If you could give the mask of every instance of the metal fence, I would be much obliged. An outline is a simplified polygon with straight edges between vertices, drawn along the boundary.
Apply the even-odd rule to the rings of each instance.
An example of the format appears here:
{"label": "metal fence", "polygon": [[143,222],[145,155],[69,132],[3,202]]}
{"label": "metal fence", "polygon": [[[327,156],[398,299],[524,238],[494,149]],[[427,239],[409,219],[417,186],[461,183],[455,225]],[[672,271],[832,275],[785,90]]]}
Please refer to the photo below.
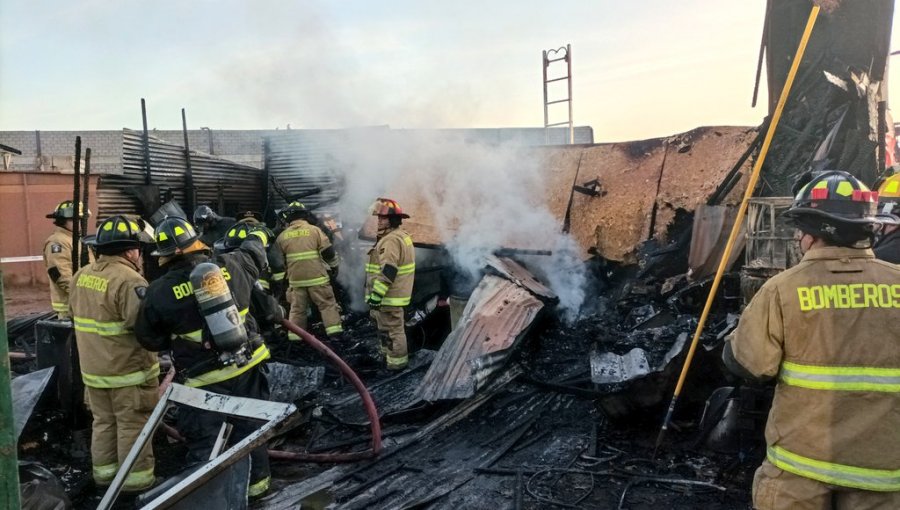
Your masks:
{"label": "metal fence", "polygon": [[[265,201],[263,173],[260,169],[195,151],[190,151],[190,165],[196,200],[188,200],[189,183],[185,151],[183,147],[149,136],[149,180],[146,171],[143,134],[138,131],[125,129],[123,133],[122,175],[105,175],[101,178],[98,189],[99,199],[99,217],[127,213],[147,216],[153,213],[138,197],[149,189],[151,194],[159,194],[150,198],[161,203],[173,198],[186,209],[190,203],[209,205],[223,215],[232,215],[242,210],[261,210]],[[159,189],[148,188],[148,184]]]}

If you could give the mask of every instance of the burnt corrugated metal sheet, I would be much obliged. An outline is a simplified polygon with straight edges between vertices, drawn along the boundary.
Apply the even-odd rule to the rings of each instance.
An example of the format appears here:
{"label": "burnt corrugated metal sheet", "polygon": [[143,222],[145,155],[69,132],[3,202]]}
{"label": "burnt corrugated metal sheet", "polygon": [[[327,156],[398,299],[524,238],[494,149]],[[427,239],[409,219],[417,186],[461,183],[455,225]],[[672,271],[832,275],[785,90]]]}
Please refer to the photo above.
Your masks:
{"label": "burnt corrugated metal sheet", "polygon": [[512,280],[504,276],[485,275],[471,296],[456,329],[451,332],[436,356],[417,391],[417,397],[427,401],[468,398],[473,395],[486,382],[489,377],[503,366],[520,339],[526,334],[532,323],[546,304],[528,289],[538,290],[546,298],[555,299],[555,295],[540,283],[523,267],[508,259],[495,258],[490,265],[504,275],[514,275]]}
{"label": "burnt corrugated metal sheet", "polygon": [[[292,130],[265,137],[265,170],[291,197],[319,188],[323,191],[302,200],[308,208],[316,208],[324,202],[331,202],[338,198],[343,188],[339,163],[339,155],[346,144],[353,131],[345,130]],[[285,206],[285,200],[272,185],[270,180],[270,207],[277,208]]]}
{"label": "burnt corrugated metal sheet", "polygon": [[[688,262],[690,270],[690,278],[695,281],[703,279],[715,273],[722,257],[726,244],[737,214],[737,208],[732,206],[713,206],[702,204],[695,211],[693,222],[691,243]],[[736,262],[746,243],[746,227],[742,225],[731,253],[728,264],[729,269]]]}
{"label": "burnt corrugated metal sheet", "polygon": [[[221,214],[233,214],[241,209],[261,210],[264,204],[263,174],[259,169],[195,151],[191,151],[191,167],[196,192],[197,204],[209,204]],[[123,139],[123,174],[118,176],[108,175],[101,178],[99,192],[101,217],[115,214],[128,213],[148,215],[155,211],[144,211],[140,202],[128,189],[145,185],[144,155],[142,133],[125,129]],[[159,187],[159,198],[161,202],[169,195],[186,208],[186,179],[187,165],[183,147],[165,142],[150,135],[149,140],[151,176],[151,184]]]}

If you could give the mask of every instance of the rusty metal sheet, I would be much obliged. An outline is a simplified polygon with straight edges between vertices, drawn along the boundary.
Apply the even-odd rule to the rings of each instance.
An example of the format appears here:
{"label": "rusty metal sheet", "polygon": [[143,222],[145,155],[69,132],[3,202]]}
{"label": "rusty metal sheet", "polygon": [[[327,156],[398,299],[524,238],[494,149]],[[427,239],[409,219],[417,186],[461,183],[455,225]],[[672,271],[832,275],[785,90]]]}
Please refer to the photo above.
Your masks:
{"label": "rusty metal sheet", "polygon": [[[756,137],[756,127],[702,127],[668,138],[664,165],[656,201],[656,213],[653,235],[664,243],[668,226],[675,218],[676,210],[692,211],[706,202]],[[744,191],[751,168],[751,161],[748,157],[741,170],[744,175],[722,203],[728,205],[738,203]]]}
{"label": "rusty metal sheet", "polygon": [[632,262],[634,248],[648,237],[651,214],[662,167],[665,147],[663,138],[644,141],[598,145],[584,148],[576,183],[581,184],[597,179],[606,195],[591,196],[580,193],[573,193],[570,217],[570,232],[585,252],[585,257],[590,250],[609,260]]}
{"label": "rusty metal sheet", "polygon": [[[700,280],[715,273],[722,257],[727,241],[735,220],[737,212],[736,206],[710,206],[702,204],[694,211],[694,218],[691,243],[688,262],[690,279],[695,280]],[[746,225],[743,223],[729,258],[728,268],[732,267],[737,260],[746,243]]]}
{"label": "rusty metal sheet", "polygon": [[452,331],[437,354],[416,393],[421,400],[431,401],[466,398],[472,396],[491,374],[501,368],[519,340],[523,337],[538,314],[545,307],[544,303],[525,288],[505,278],[489,274],[483,278],[473,293],[464,311],[458,327]]}
{"label": "rusty metal sheet", "polygon": [[536,295],[551,300],[556,300],[557,296],[553,291],[538,280],[524,267],[513,260],[505,257],[497,257],[492,255],[487,257],[487,265],[509,280],[517,284],[526,288]]}

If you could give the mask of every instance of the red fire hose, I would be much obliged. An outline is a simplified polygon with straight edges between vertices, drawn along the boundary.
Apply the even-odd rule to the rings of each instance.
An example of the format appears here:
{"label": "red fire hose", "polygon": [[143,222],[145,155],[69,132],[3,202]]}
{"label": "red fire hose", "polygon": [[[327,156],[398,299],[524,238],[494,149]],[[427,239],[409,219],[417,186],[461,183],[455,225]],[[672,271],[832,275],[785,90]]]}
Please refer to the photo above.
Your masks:
{"label": "red fire hose", "polygon": [[355,461],[370,458],[378,455],[382,449],[380,421],[375,403],[364,384],[350,367],[327,346],[312,335],[287,320],[283,320],[282,325],[288,330],[297,335],[326,358],[339,369],[344,376],[351,382],[359,393],[370,422],[372,438],[372,445],[370,449],[365,451],[339,454],[312,454],[274,450],[269,450],[269,456],[274,459],[330,463]]}
{"label": "red fire hose", "polygon": [[[370,422],[372,437],[372,447],[368,450],[357,452],[337,454],[313,454],[275,450],[268,450],[269,457],[273,459],[320,463],[331,463],[348,462],[367,459],[378,455],[382,450],[381,437],[381,428],[377,408],[372,398],[364,384],[350,367],[326,345],[312,335],[287,320],[283,320],[282,325],[288,330],[296,334],[336,366],[341,372],[354,386],[359,393]],[[174,373],[172,368],[160,386],[161,394],[171,384]],[[179,441],[184,441],[183,437],[172,427],[164,425],[165,430],[169,436]]]}

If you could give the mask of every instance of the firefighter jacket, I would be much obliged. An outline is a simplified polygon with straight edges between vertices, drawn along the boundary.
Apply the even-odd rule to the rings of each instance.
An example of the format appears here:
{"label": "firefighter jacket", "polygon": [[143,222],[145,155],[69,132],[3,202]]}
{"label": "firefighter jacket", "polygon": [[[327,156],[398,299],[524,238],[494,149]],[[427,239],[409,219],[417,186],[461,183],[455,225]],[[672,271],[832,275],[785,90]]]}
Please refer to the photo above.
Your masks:
{"label": "firefighter jacket", "polygon": [[779,378],[766,429],[767,459],[782,470],[833,485],[876,491],[900,491],[900,267],[875,259],[872,250],[830,247],[809,250],[799,264],[767,281],[744,311],[730,344],[735,360],[754,376]]}
{"label": "firefighter jacket", "polygon": [[269,269],[266,275],[259,280],[264,289],[268,290],[270,294],[278,298],[282,295],[284,291],[282,283],[286,274],[286,263],[284,254],[274,241],[266,250],[266,255]]}
{"label": "firefighter jacket", "polygon": [[380,238],[369,252],[369,258],[366,267],[366,301],[374,293],[382,296],[381,305],[388,306],[403,307],[409,305],[412,294],[415,272],[415,254],[412,237],[400,227],[388,232]]}
{"label": "firefighter jacket", "polygon": [[[72,259],[72,232],[57,225],[45,242],[43,250],[43,258],[49,277],[51,301],[52,309],[59,314],[66,315],[69,311],[69,295],[73,272]],[[94,261],[92,254],[89,254],[90,262]]]}
{"label": "firefighter jacket", "polygon": [[875,255],[878,259],[886,261],[895,264],[900,264],[900,228],[883,236],[873,248]]}
{"label": "firefighter jacket", "polygon": [[334,269],[339,265],[339,259],[327,236],[319,227],[313,225],[302,219],[298,219],[291,222],[287,228],[277,237],[276,244],[283,253],[286,264],[286,275],[290,287],[301,288],[329,284],[328,268]]}
{"label": "firefighter jacket", "polygon": [[233,364],[222,367],[216,352],[209,341],[210,337],[206,322],[193,295],[190,273],[197,264],[211,261],[205,253],[194,253],[178,257],[164,266],[168,271],[148,287],[135,327],[138,340],[145,348],[155,351],[171,350],[178,378],[188,386],[197,387],[220,382],[239,376],[271,356],[267,347],[261,340],[258,321],[267,326],[282,319],[278,303],[255,283],[260,270],[265,268],[265,253],[261,242],[255,238],[246,241],[235,251],[223,254],[212,260],[221,267],[250,339],[252,355],[250,362],[240,368]]}
{"label": "firefighter jacket", "polygon": [[156,379],[160,372],[157,355],[144,349],[136,340],[133,329],[142,298],[147,288],[147,282],[138,272],[138,268],[130,261],[120,256],[101,255],[97,261],[81,269],[74,275],[70,296],[70,307],[74,324],[82,376],[85,385],[94,388],[118,388],[141,385]]}

